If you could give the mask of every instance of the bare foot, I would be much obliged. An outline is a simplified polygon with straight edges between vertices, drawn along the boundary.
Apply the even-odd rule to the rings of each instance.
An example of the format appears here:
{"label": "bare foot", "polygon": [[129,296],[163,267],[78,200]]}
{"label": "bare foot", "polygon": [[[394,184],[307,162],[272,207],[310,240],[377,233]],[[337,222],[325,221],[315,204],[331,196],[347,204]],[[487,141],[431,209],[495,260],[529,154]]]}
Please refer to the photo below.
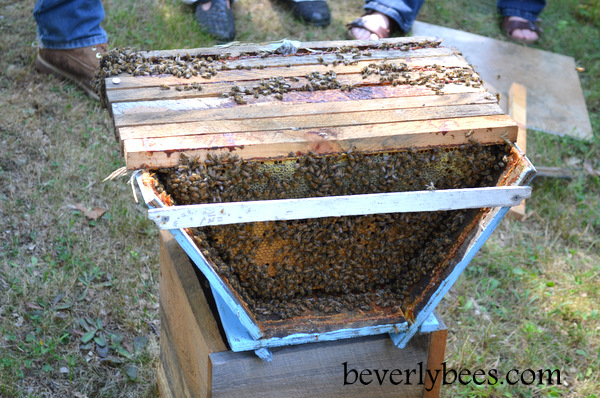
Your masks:
{"label": "bare foot", "polygon": [[386,38],[390,36],[390,27],[391,23],[389,17],[379,12],[373,12],[373,13],[360,17],[364,26],[363,28],[359,27],[351,27],[350,32],[356,39],[363,40],[376,40],[382,38]]}
{"label": "bare foot", "polygon": [[[511,35],[514,39],[533,42],[539,40],[539,35],[537,32],[527,29],[515,29]],[[513,21],[528,22],[526,19],[516,16],[509,17],[509,21]]]}
{"label": "bare foot", "polygon": [[[212,3],[212,1],[208,1],[210,2],[202,3],[201,6],[204,11],[206,11],[210,10]],[[230,4],[229,0],[227,2],[227,8],[230,9]]]}

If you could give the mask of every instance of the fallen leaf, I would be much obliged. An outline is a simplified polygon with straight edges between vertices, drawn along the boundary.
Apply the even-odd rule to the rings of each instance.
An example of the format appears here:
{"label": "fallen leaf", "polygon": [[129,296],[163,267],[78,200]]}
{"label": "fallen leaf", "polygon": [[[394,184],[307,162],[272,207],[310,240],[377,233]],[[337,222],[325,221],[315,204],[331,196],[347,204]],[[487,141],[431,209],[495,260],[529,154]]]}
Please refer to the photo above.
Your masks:
{"label": "fallen leaf", "polygon": [[125,370],[128,376],[131,380],[136,380],[138,375],[138,367],[132,364],[128,364],[125,368]]}
{"label": "fallen leaf", "polygon": [[96,350],[98,354],[101,358],[106,358],[108,354],[109,349],[108,346],[101,346],[97,344],[96,346]]}
{"label": "fallen leaf", "polygon": [[148,342],[148,337],[146,336],[139,336],[134,338],[134,348],[136,353],[138,354],[143,351],[144,348]]}
{"label": "fallen leaf", "polygon": [[101,361],[108,364],[119,365],[123,363],[123,360],[117,357],[110,355],[109,355],[105,358],[101,359]]}
{"label": "fallen leaf", "polygon": [[107,210],[100,207],[94,207],[93,209],[89,209],[82,204],[78,204],[74,206],[77,208],[76,209],[80,210],[85,217],[92,220],[96,220],[106,213]]}

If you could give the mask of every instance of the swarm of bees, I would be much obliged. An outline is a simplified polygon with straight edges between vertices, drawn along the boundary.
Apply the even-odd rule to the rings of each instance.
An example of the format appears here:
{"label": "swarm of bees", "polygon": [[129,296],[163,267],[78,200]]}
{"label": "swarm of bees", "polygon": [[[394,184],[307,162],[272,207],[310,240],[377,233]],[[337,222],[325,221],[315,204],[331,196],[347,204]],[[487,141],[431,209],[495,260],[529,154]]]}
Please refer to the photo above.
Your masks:
{"label": "swarm of bees", "polygon": [[[229,282],[255,314],[271,319],[284,319],[302,315],[311,311],[326,314],[369,310],[378,306],[394,314],[409,306],[430,281],[432,275],[441,273],[449,266],[447,256],[464,227],[476,217],[479,209],[416,213],[402,213],[226,225],[192,229],[196,244],[218,272]],[[323,155],[290,153],[287,157],[260,161],[241,159],[234,155],[208,156],[205,161],[185,158],[179,167],[155,171],[157,190],[167,192],[176,205],[188,204],[344,195],[371,193],[493,186],[506,165],[510,149],[509,145],[491,145],[467,144],[459,147],[403,150],[387,152],[349,152]]]}

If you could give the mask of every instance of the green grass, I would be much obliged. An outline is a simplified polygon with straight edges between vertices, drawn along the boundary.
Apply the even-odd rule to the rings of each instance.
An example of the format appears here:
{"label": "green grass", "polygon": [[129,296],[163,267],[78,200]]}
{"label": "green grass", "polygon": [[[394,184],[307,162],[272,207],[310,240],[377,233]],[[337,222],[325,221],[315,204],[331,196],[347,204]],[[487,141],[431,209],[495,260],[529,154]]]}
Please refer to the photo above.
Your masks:
{"label": "green grass", "polygon": [[[31,2],[1,2],[0,65],[0,235],[0,397],[31,397],[54,396],[135,397],[156,395],[154,370],[158,360],[158,247],[156,227],[148,221],[143,206],[134,202],[126,179],[103,183],[102,179],[124,164],[106,111],[71,84],[33,71],[35,31]],[[585,69],[580,77],[595,137],[590,143],[529,132],[528,152],[535,165],[571,167],[573,180],[535,179],[533,197],[527,203],[528,218],[524,223],[504,220],[438,308],[450,331],[446,359],[452,369],[560,369],[568,385],[555,386],[461,385],[444,386],[444,396],[542,396],[597,397],[600,385],[600,178],[584,170],[600,170],[599,140],[600,120],[600,3],[596,0],[562,0],[550,2],[543,14],[545,32],[541,41],[533,47],[574,57],[577,65]],[[193,9],[175,0],[130,1],[110,0],[104,2],[107,14],[104,24],[112,47],[130,47],[143,50],[191,48],[215,45],[194,22]],[[325,29],[305,26],[293,20],[288,9],[277,2],[238,0],[234,6],[239,41],[261,42],[286,38],[304,40],[345,39],[344,24],[361,14],[362,0],[331,2],[333,23]],[[493,1],[474,2],[462,0],[451,2],[426,2],[419,20],[502,39]],[[107,212],[98,220],[90,220],[76,206],[105,208]]]}

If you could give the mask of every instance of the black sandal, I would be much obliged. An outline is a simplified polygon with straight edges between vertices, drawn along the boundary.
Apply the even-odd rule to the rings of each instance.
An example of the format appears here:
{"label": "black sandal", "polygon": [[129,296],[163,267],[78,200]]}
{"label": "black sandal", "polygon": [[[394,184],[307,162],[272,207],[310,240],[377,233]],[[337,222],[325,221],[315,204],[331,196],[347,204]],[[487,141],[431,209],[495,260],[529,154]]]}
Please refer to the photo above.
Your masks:
{"label": "black sandal", "polygon": [[387,38],[391,36],[391,29],[387,29],[381,26],[380,26],[375,30],[367,28],[363,19],[366,16],[370,14],[370,12],[360,17],[347,24],[346,27],[348,29],[347,33],[348,39],[357,40],[351,32],[352,28],[360,28],[366,30],[371,33],[377,35],[379,39],[383,38]]}
{"label": "black sandal", "polygon": [[294,17],[300,20],[313,25],[323,27],[329,25],[331,19],[330,10],[326,1],[324,0],[282,0],[291,7]]}
{"label": "black sandal", "polygon": [[[197,3],[195,14],[195,18],[199,25],[206,30],[208,34],[222,42],[228,42],[233,40],[235,36],[235,25],[232,11],[230,7],[228,7],[227,0],[202,0]],[[212,1],[211,6],[208,10],[204,11],[201,5]]]}
{"label": "black sandal", "polygon": [[[538,21],[534,22],[530,21],[510,20],[511,16],[505,16],[502,20],[502,28],[504,33],[510,40],[521,43],[528,44],[532,44],[536,42],[541,38],[543,30],[541,28],[538,23]],[[538,39],[527,40],[515,38],[512,34],[517,29],[525,30],[529,30],[538,34]]]}

